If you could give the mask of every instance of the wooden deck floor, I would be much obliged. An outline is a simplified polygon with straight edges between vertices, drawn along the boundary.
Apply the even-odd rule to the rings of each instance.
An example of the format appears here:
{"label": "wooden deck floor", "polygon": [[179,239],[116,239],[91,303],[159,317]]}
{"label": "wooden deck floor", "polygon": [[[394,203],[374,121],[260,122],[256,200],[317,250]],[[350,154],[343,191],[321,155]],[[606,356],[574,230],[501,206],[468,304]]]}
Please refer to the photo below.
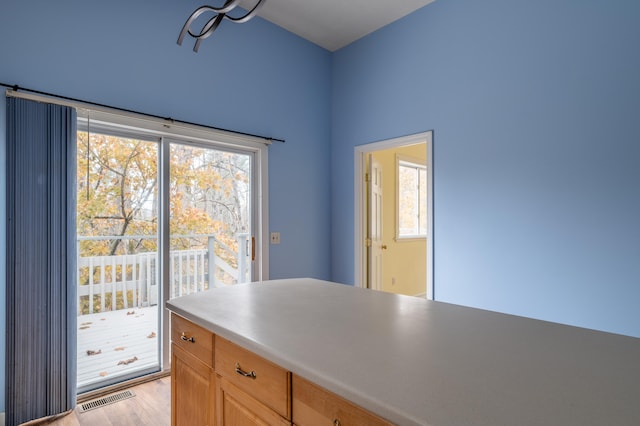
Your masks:
{"label": "wooden deck floor", "polygon": [[97,383],[108,381],[112,383],[120,380],[138,371],[159,367],[158,307],[154,307],[136,308],[86,315],[78,317],[78,371],[77,378],[78,388],[80,392],[96,386]]}

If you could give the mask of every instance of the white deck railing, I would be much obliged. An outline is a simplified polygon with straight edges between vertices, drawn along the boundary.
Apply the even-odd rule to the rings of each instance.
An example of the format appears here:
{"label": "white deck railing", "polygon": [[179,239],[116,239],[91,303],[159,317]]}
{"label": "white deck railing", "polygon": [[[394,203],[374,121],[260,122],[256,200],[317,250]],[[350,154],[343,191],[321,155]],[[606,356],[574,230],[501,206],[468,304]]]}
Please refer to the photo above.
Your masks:
{"label": "white deck railing", "polygon": [[[124,255],[78,257],[78,277],[85,277],[84,282],[78,285],[78,303],[79,315],[123,309],[152,306],[158,304],[159,266],[157,252],[145,252],[136,254]],[[247,234],[238,234],[239,254],[211,235],[172,236],[171,238],[207,238],[207,249],[174,250],[170,252],[169,274],[170,278],[170,298],[181,296],[205,290],[212,287],[218,287],[247,281]],[[79,240],[85,240],[141,239],[140,235],[122,237],[79,237]],[[237,267],[232,266],[216,254],[216,246],[220,253],[226,252],[228,256],[235,257]]]}

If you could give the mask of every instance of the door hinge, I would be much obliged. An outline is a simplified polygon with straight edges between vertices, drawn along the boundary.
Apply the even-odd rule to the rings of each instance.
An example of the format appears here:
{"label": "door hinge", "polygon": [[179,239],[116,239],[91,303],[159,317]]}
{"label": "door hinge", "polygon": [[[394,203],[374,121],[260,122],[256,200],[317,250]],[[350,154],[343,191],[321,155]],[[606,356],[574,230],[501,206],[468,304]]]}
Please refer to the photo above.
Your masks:
{"label": "door hinge", "polygon": [[371,247],[372,245],[372,240],[370,238],[366,238],[368,239],[365,239],[365,246],[367,247]]}
{"label": "door hinge", "polygon": [[369,182],[370,181],[369,174],[370,173],[365,173],[365,182]]}

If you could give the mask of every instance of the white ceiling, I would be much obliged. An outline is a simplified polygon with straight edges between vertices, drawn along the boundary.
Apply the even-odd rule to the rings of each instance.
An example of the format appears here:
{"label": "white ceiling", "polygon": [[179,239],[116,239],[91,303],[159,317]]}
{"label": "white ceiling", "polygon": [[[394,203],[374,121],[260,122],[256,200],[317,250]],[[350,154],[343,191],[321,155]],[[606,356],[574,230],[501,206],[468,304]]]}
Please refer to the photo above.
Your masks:
{"label": "white ceiling", "polygon": [[[368,34],[430,3],[435,0],[267,0],[258,12],[259,16],[330,51],[335,51]],[[257,0],[242,0],[240,5],[249,10],[255,5]]]}

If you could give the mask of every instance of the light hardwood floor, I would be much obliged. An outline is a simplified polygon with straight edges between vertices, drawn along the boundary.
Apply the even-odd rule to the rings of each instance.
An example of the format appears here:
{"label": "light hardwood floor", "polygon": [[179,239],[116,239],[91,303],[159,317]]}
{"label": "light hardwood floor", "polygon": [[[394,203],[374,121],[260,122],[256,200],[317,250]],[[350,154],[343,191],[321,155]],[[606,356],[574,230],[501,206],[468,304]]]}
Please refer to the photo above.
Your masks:
{"label": "light hardwood floor", "polygon": [[135,397],[127,399],[102,407],[82,413],[76,408],[72,413],[47,424],[47,425],[70,426],[142,426],[146,425],[159,426],[167,426],[171,424],[170,404],[171,380],[169,376],[129,388],[135,393]]}

